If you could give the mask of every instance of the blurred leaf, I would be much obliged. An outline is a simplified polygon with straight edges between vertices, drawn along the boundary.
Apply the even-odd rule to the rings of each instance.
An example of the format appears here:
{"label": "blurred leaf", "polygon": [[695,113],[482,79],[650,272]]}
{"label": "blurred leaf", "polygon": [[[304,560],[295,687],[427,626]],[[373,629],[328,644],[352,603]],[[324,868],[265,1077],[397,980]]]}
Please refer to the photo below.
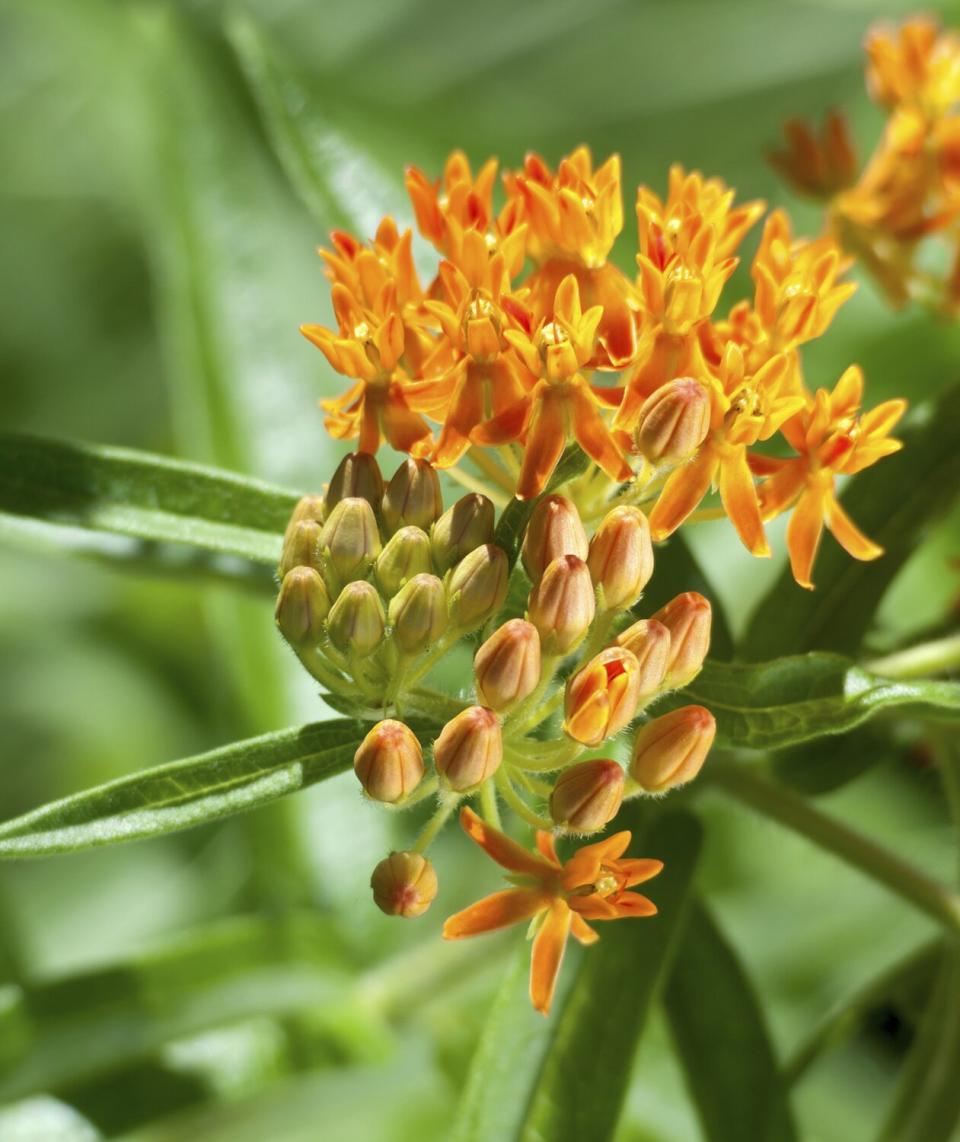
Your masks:
{"label": "blurred leaf", "polygon": [[884,710],[891,709],[953,720],[960,718],[960,683],[947,681],[895,681],[875,676],[842,655],[813,653],[754,664],[708,662],[694,681],[667,701],[670,708],[693,702],[705,705],[717,716],[717,745],[724,748],[777,749],[827,735],[844,733]]}
{"label": "blurred leaf", "polygon": [[797,1138],[789,1102],[757,996],[738,957],[701,901],[693,899],[665,989],[665,1007],[705,1135],[709,1142],[784,1142]]}
{"label": "blurred leaf", "polygon": [[632,1062],[656,988],[669,962],[681,927],[701,840],[700,824],[688,814],[670,813],[658,818],[640,836],[640,849],[665,860],[665,870],[648,888],[661,913],[655,919],[604,925],[600,942],[583,953],[577,974],[547,1020],[531,1010],[527,992],[528,956],[515,963],[493,1008],[474,1060],[453,1133],[456,1142],[534,1140],[602,1142],[613,1136],[630,1076]]}
{"label": "blurred leaf", "polygon": [[682,535],[677,532],[666,542],[655,547],[655,574],[645,589],[640,603],[633,609],[638,617],[648,617],[680,592],[696,591],[710,599],[712,607],[711,657],[725,661],[733,657],[733,638],[725,611],[721,605],[714,588],[700,566]]}
{"label": "blurred leaf", "polygon": [[954,434],[943,427],[960,423],[960,386],[952,387],[930,408],[922,426],[902,433],[905,449],[855,478],[841,498],[845,509],[865,532],[885,548],[885,555],[873,562],[854,561],[833,541],[826,542],[814,569],[818,589],[808,593],[797,587],[787,567],[768,596],[760,602],[750,621],[740,649],[743,655],[752,660],[814,648],[850,652],[856,652],[869,628],[876,609],[888,586],[924,537],[933,522],[953,503],[960,485],[960,454]]}
{"label": "blurred leaf", "polygon": [[134,774],[47,805],[0,825],[0,858],[33,857],[78,850],[165,834],[247,810],[334,776],[349,767],[358,741],[357,723],[349,718],[332,720],[278,731]]}
{"label": "blurred leaf", "polygon": [[842,787],[896,753],[896,748],[889,739],[889,734],[870,725],[833,737],[816,739],[775,753],[771,759],[772,772],[778,781],[808,795],[822,795]]}

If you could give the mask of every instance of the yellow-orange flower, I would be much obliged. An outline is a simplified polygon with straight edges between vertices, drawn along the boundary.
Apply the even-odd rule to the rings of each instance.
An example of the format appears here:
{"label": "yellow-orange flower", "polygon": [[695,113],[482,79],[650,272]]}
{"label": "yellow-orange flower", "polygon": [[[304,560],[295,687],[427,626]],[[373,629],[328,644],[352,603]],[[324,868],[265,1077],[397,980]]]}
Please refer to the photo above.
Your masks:
{"label": "yellow-orange flower", "polygon": [[531,853],[480,819],[473,811],[464,807],[460,819],[465,832],[508,872],[514,887],[492,894],[446,920],[442,934],[448,939],[460,939],[534,919],[537,925],[532,951],[530,994],[532,1005],[543,1014],[548,1014],[568,937],[572,935],[583,944],[595,943],[599,935],[588,922],[655,915],[656,907],[647,897],[627,890],[654,877],[662,870],[662,862],[654,859],[624,859],[622,855],[632,839],[628,830],[579,849],[571,858],[561,864],[550,833],[537,832],[537,853]]}
{"label": "yellow-orange flower", "polygon": [[468,159],[462,151],[456,150],[447,158],[442,180],[431,181],[418,167],[410,166],[406,172],[406,187],[412,203],[419,231],[443,253],[450,257],[450,222],[454,223],[460,230],[475,230],[485,235],[493,223],[492,194],[498,164],[495,158],[488,158],[474,179]]}
{"label": "yellow-orange flower", "polygon": [[944,32],[930,18],[918,17],[906,21],[898,27],[878,25],[867,36],[865,47],[868,59],[867,84],[873,98],[886,106],[918,105],[930,114],[939,114],[960,99],[960,38],[952,31]]}
{"label": "yellow-orange flower", "polygon": [[330,236],[333,250],[318,250],[325,263],[327,275],[331,282],[343,285],[359,303],[368,308],[375,308],[382,293],[389,282],[394,284],[398,304],[405,306],[419,302],[423,294],[413,261],[412,250],[412,230],[399,232],[393,219],[388,216],[383,219],[370,246],[366,246],[351,235],[342,231],[333,231]]}

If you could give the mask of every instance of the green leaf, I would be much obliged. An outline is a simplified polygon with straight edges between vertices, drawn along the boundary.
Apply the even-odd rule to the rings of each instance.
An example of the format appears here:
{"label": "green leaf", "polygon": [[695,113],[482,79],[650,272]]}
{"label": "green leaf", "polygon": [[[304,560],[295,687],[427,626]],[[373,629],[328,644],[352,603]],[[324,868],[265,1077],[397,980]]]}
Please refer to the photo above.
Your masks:
{"label": "green leaf", "polygon": [[905,445],[903,451],[854,478],[842,497],[843,506],[866,533],[884,547],[885,555],[873,562],[857,562],[831,540],[824,545],[815,568],[816,591],[806,593],[795,584],[788,567],[752,616],[740,649],[747,659],[767,658],[786,651],[796,652],[816,648],[854,653],[859,648],[881,598],[896,575],[921,542],[933,522],[953,504],[960,481],[960,454],[954,434],[944,428],[960,422],[960,386],[953,386],[930,408],[922,426],[901,434]]}
{"label": "green leaf", "polygon": [[168,573],[176,569],[201,570],[248,577],[272,590],[272,571],[279,559],[281,535],[297,498],[297,493],[225,471],[137,451],[41,438],[0,434],[0,535],[56,549],[63,541],[68,549],[108,559],[127,560]]}
{"label": "green leaf", "polygon": [[758,1142],[792,1142],[797,1136],[787,1095],[758,999],[738,957],[701,901],[693,900],[665,990],[666,1012],[706,1138],[711,1142],[741,1142],[744,1138]]}
{"label": "green leaf", "polygon": [[718,719],[717,745],[724,748],[778,749],[827,735],[845,733],[886,709],[954,720],[960,717],[960,683],[951,681],[891,680],[873,675],[847,658],[838,655],[811,653],[755,664],[708,662],[693,683],[667,700],[664,709],[694,702],[708,707]]}
{"label": "green leaf", "polygon": [[576,974],[546,1020],[531,1010],[527,992],[528,952],[515,962],[494,1005],[474,1059],[453,1135],[457,1142],[534,1140],[603,1142],[613,1136],[631,1073],[632,1061],[656,990],[671,957],[681,926],[702,837],[698,821],[684,813],[669,813],[655,819],[651,828],[644,830],[633,849],[665,860],[665,870],[647,889],[660,910],[657,918],[601,925],[601,941],[581,955]]}
{"label": "green leaf", "polygon": [[359,739],[356,721],[343,718],[277,731],[128,776],[49,804],[0,825],[0,858],[32,857],[87,849],[130,840],[162,835],[244,811],[315,784],[348,769]]}
{"label": "green leaf", "polygon": [[820,738],[777,752],[771,759],[771,772],[778,781],[808,795],[822,795],[843,787],[880,763],[896,756],[897,747],[889,738],[889,733],[869,724],[847,733],[829,738]]}

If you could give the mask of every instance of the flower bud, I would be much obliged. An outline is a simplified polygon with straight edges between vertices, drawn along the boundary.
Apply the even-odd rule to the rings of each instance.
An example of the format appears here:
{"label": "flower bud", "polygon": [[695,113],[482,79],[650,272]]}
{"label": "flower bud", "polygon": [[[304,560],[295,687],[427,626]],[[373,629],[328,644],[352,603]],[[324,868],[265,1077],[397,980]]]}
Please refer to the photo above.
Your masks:
{"label": "flower bud", "polygon": [[284,576],[278,597],[275,614],[276,623],[287,642],[296,647],[315,645],[321,637],[324,621],[330,609],[330,600],[321,576],[312,568],[304,566],[293,568]]}
{"label": "flower bud", "polygon": [[393,628],[395,641],[402,651],[411,654],[421,653],[438,639],[446,628],[448,619],[444,587],[440,579],[431,574],[418,574],[405,585],[391,601],[388,611],[389,621]]}
{"label": "flower bud", "polygon": [[551,795],[549,805],[551,817],[557,825],[574,832],[589,833],[601,830],[615,817],[621,806],[625,779],[623,769],[616,761],[605,759],[594,759],[572,766],[561,773]]}
{"label": "flower bud", "polygon": [[366,794],[374,800],[391,804],[402,801],[416,788],[425,773],[421,746],[413,732],[403,722],[387,719],[376,724],[363,739],[354,756],[354,769]]}
{"label": "flower bud", "polygon": [[637,659],[639,670],[639,698],[641,702],[650,697],[662,688],[669,662],[671,642],[669,630],[661,623],[654,620],[639,620],[621,633],[616,640],[617,645],[631,651]]}
{"label": "flower bud", "polygon": [[565,712],[564,731],[572,738],[582,744],[593,747],[622,730],[635,717],[639,703],[640,666],[632,652],[617,645],[600,652],[568,680],[565,692]]}
{"label": "flower bud", "polygon": [[433,557],[439,569],[445,571],[478,547],[493,541],[495,510],[491,500],[480,494],[470,494],[461,498],[442,514],[434,525],[431,534],[431,540]]}
{"label": "flower bud", "polygon": [[677,596],[658,611],[653,618],[668,629],[671,637],[670,652],[667,670],[663,685],[667,689],[682,687],[691,681],[700,671],[709,649],[712,617],[711,605],[705,597],[695,592],[686,592]]}
{"label": "flower bud", "polygon": [[586,535],[576,507],[569,499],[559,495],[549,495],[540,500],[533,509],[525,531],[521,555],[523,565],[533,583],[537,584],[549,564],[561,555],[574,555],[585,561],[588,555],[588,544]]}
{"label": "flower bud", "polygon": [[500,726],[496,714],[483,706],[471,706],[450,720],[442,729],[433,746],[435,766],[445,785],[457,792],[465,792],[474,788],[493,775],[501,765],[503,749]]}
{"label": "flower bud", "polygon": [[301,498],[296,505],[285,530],[284,543],[284,548],[298,524],[304,521],[311,521],[322,524],[326,514],[324,498],[318,495],[309,494]]}
{"label": "flower bud", "polygon": [[384,492],[384,482],[378,463],[373,455],[361,452],[349,453],[342,459],[329,483],[325,498],[327,513],[331,512],[338,503],[347,498],[361,498],[367,501],[375,511],[379,511]]}
{"label": "flower bud", "polygon": [[285,536],[279,568],[279,573],[281,580],[293,567],[306,566],[319,570],[322,565],[320,550],[321,525],[314,520],[305,519],[298,522]]}
{"label": "flower bud", "polygon": [[669,382],[653,392],[642,405],[635,433],[636,448],[647,460],[656,465],[675,464],[690,457],[700,447],[710,430],[711,404],[707,390],[694,378],[684,377]]}
{"label": "flower bud", "polygon": [[424,460],[408,457],[401,465],[387,486],[382,503],[382,515],[387,532],[391,534],[403,526],[416,526],[427,532],[442,511],[442,495],[437,473],[430,463]]}
{"label": "flower bud", "polygon": [[340,650],[361,657],[368,655],[378,646],[384,637],[386,621],[382,603],[374,587],[366,581],[357,581],[347,584],[329,611],[328,632],[331,642]]}
{"label": "flower bud", "polygon": [[465,630],[473,629],[495,613],[503,603],[507,593],[509,569],[506,553],[494,544],[485,544],[471,552],[450,572],[447,584],[450,617],[454,625]]}
{"label": "flower bud", "polygon": [[512,619],[500,626],[480,647],[474,659],[474,668],[477,696],[484,705],[498,711],[505,710],[526,698],[535,690],[540,680],[541,666],[540,638],[536,628],[528,620]]}
{"label": "flower bud", "polygon": [[716,720],[707,709],[699,706],[687,706],[654,719],[642,727],[636,737],[630,767],[630,775],[645,792],[660,793],[688,782],[694,778],[700,770],[712,745],[716,731]]}
{"label": "flower bud", "polygon": [[381,546],[376,520],[371,506],[367,500],[357,497],[342,499],[332,510],[321,532],[320,543],[322,553],[340,583],[364,577],[380,552]]}
{"label": "flower bud", "polygon": [[430,906],[437,894],[438,888],[437,877],[431,862],[418,852],[392,852],[375,867],[370,881],[375,903],[385,914],[413,918],[422,915]]}
{"label": "flower bud", "polygon": [[531,592],[528,607],[528,618],[538,630],[543,651],[548,655],[565,654],[575,648],[586,634],[595,616],[595,593],[587,564],[580,558],[572,553],[555,558],[546,568],[540,581]]}
{"label": "flower bud", "polygon": [[594,584],[603,589],[603,605],[608,610],[626,609],[637,602],[653,573],[654,559],[649,526],[646,516],[638,507],[619,506],[612,509],[605,517],[590,542],[588,564]]}
{"label": "flower bud", "polygon": [[419,527],[409,526],[398,530],[385,545],[377,560],[375,571],[377,582],[386,596],[393,596],[406,583],[416,575],[432,571],[430,539]]}

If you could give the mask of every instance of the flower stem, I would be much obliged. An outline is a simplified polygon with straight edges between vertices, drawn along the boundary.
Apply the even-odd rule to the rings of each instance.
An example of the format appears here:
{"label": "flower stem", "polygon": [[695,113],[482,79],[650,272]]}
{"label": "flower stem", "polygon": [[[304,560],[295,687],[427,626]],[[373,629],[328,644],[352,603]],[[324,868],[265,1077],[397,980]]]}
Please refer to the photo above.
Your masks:
{"label": "flower stem", "polygon": [[907,679],[942,673],[960,666],[960,634],[955,634],[926,642],[868,661],[865,665],[868,670],[889,678]]}
{"label": "flower stem", "polygon": [[424,828],[412,847],[412,851],[423,854],[443,828],[450,816],[455,810],[461,799],[458,794],[441,794],[438,808],[426,824]]}
{"label": "flower stem", "polygon": [[487,823],[497,829],[501,829],[501,823],[495,782],[493,778],[488,778],[482,785],[480,789],[480,802],[483,816]]}
{"label": "flower stem", "polygon": [[535,813],[515,790],[509,775],[502,765],[495,776],[496,786],[504,800],[518,816],[538,830],[550,831],[553,827],[552,821]]}
{"label": "flower stem", "polygon": [[509,497],[483,480],[455,466],[446,469],[447,474],[454,480],[469,491],[485,495],[499,508],[505,508],[509,502]]}

